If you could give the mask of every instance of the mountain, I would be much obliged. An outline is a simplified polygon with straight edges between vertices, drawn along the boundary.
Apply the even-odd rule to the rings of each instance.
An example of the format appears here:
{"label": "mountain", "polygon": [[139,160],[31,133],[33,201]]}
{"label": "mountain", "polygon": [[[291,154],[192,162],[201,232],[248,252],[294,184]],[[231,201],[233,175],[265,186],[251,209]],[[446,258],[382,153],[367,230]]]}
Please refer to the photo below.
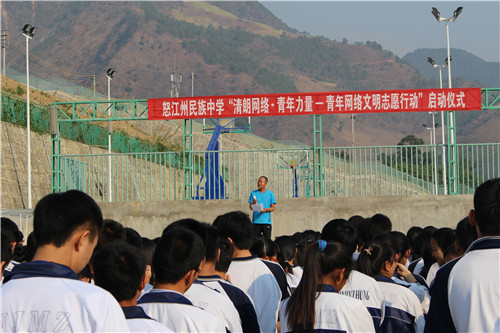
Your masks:
{"label": "mountain", "polygon": [[[18,2],[2,1],[2,28],[6,28],[9,35],[9,45],[6,58],[7,66],[25,72],[24,38],[19,30],[26,22],[38,27],[37,35],[30,42],[30,73],[43,78],[72,80],[77,83],[86,80],[87,86],[91,84],[89,73],[97,73],[97,90],[106,95],[107,80],[103,73],[111,66],[117,73],[111,84],[111,95],[117,99],[144,99],[170,96],[170,74],[174,71],[184,74],[179,92],[181,96],[190,96],[192,84],[195,96],[217,95],[356,90],[419,88],[436,87],[436,81],[426,78],[418,69],[384,49],[375,41],[352,44],[336,42],[323,37],[311,37],[288,27],[258,2],[178,2],[169,1],[153,2],[99,2]],[[396,145],[401,138],[409,134],[427,138],[427,131],[420,125],[430,120],[426,113],[399,114],[357,115],[355,122],[355,145]],[[312,118],[305,116],[288,117],[257,117],[252,120],[252,131],[256,134],[271,139],[294,139],[312,145]],[[330,115],[323,117],[324,146],[345,146],[351,143],[351,115]],[[488,141],[499,134],[482,131],[480,126],[472,138],[470,131],[465,132],[473,142]],[[475,86],[474,82],[463,80],[461,86]],[[465,133],[458,127],[459,136]]]}
{"label": "mountain", "polygon": [[[452,80],[452,85],[455,86],[454,81],[464,79],[471,81],[477,81],[479,86],[483,87],[496,88],[500,87],[500,62],[487,62],[471,53],[464,50],[451,48],[450,53],[452,60],[451,64]],[[443,49],[418,49],[405,55],[402,59],[409,62],[413,66],[418,69],[421,73],[427,77],[435,80],[439,80],[439,70],[434,68],[428,63],[427,58],[430,57],[439,65],[444,64],[447,57],[447,51],[444,47]],[[447,68],[443,68],[442,71],[444,88],[448,86],[448,75]]]}

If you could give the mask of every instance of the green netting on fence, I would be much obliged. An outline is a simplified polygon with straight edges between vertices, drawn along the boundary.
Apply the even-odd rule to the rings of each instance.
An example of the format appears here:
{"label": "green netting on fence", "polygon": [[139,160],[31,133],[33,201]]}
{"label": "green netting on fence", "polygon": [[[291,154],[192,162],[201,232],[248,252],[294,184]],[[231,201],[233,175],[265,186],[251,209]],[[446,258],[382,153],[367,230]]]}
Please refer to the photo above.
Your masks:
{"label": "green netting on fence", "polygon": [[[61,137],[93,146],[107,147],[108,141],[108,133],[107,128],[91,123],[62,123],[60,126]],[[161,143],[151,143],[131,137],[124,133],[115,131],[112,135],[112,151],[121,153],[140,152],[161,152],[173,150]],[[6,122],[25,127],[26,125],[26,100],[2,91],[1,94],[1,103],[2,109],[1,120]],[[42,134],[49,133],[49,114],[48,107],[34,103],[30,103],[30,124],[32,131]]]}

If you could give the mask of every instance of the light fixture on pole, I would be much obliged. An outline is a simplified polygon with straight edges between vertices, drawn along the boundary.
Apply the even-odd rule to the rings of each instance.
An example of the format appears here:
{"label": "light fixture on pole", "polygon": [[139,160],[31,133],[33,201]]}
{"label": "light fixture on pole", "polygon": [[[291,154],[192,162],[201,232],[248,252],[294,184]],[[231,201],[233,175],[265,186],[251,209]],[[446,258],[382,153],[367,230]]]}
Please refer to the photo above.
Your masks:
{"label": "light fixture on pole", "polygon": [[[441,111],[441,123],[443,126],[441,127],[442,143],[442,158],[443,178],[443,182],[444,194],[447,194],[447,163],[445,142],[444,121],[444,111]],[[448,58],[445,59],[443,65],[437,65],[431,57],[426,58],[433,68],[438,68],[439,70],[440,88],[443,89],[442,74],[442,68],[448,67]],[[452,59],[450,55],[450,62]],[[434,137],[434,142],[436,142],[435,139]],[[434,114],[433,112],[433,118]],[[434,124],[434,118],[433,119]]]}
{"label": "light fixture on pole", "polygon": [[[110,120],[108,123],[108,198],[109,202],[112,202],[112,184],[111,161],[112,163],[111,156],[111,135],[113,131],[112,123]],[[106,75],[108,80],[108,101],[110,101],[110,83],[113,78],[115,75],[116,71],[111,68],[110,68],[106,71]],[[109,102],[108,104],[108,115],[111,119],[112,115],[111,105]]]}
{"label": "light fixture on pole", "polygon": [[[431,12],[438,22],[446,22],[447,52],[447,56],[446,61],[448,69],[448,88],[452,89],[451,74],[451,60],[450,53],[449,30],[449,22],[455,22],[458,17],[462,11],[464,7],[458,7],[454,12],[452,18],[445,18],[441,17],[440,12],[433,6]],[[452,146],[452,151],[448,153],[450,153],[452,161],[456,161],[455,140],[456,135],[455,130],[455,113],[452,111],[447,111],[447,125],[449,137],[448,144]],[[457,190],[456,163],[453,168],[450,172],[454,181],[453,192],[456,192]],[[448,180],[446,173],[444,177],[445,189],[444,194],[447,194],[447,189],[446,184]],[[443,125],[444,128],[444,122]]]}
{"label": "light fixture on pole", "polygon": [[26,39],[26,85],[27,103],[26,101],[27,109],[27,146],[27,169],[28,175],[27,181],[28,191],[27,195],[28,205],[28,209],[32,209],[32,203],[31,180],[31,164],[30,131],[30,96],[29,73],[29,40],[33,38],[36,32],[37,28],[30,25],[31,24],[27,24],[22,28],[22,32]]}

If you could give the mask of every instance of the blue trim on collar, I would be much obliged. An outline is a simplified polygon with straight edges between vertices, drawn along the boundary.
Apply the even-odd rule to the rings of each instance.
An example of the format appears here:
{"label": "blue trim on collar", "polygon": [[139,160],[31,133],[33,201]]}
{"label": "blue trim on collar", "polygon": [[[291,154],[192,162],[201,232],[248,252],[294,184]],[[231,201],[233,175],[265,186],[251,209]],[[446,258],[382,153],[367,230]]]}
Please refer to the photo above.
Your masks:
{"label": "blue trim on collar", "polygon": [[477,250],[494,249],[500,249],[500,237],[482,237],[473,242],[469,247],[466,252],[467,253],[471,251]]}
{"label": "blue trim on collar", "polygon": [[255,255],[251,255],[253,256],[243,257],[233,258],[232,261],[245,261],[259,258]]}
{"label": "blue trim on collar", "polygon": [[200,276],[199,274],[198,279],[199,280],[203,282],[208,281],[217,281],[223,279],[218,275],[214,275]]}
{"label": "blue trim on collar", "polygon": [[67,266],[60,264],[52,262],[44,261],[35,261],[33,262],[28,262],[17,265],[10,272],[6,272],[4,276],[4,283],[12,279],[16,279],[38,277],[43,277],[64,278],[68,279],[79,280],[77,275]]}
{"label": "blue trim on collar", "polygon": [[138,306],[130,306],[128,307],[122,307],[122,312],[123,310],[126,319],[135,319],[139,318],[148,319],[152,319],[152,318],[148,316],[142,308]]}
{"label": "blue trim on collar", "polygon": [[156,290],[154,289],[149,292],[145,294],[138,300],[138,304],[149,303],[164,303],[181,304],[194,306],[184,295],[172,291],[166,290]]}
{"label": "blue trim on collar", "polygon": [[220,291],[204,284],[203,281],[201,281],[197,279],[192,283],[195,284],[200,285],[209,289],[215,292],[220,293]]}
{"label": "blue trim on collar", "polygon": [[379,275],[377,275],[374,277],[376,281],[383,282],[391,283],[398,284],[390,278],[385,276]]}
{"label": "blue trim on collar", "polygon": [[320,292],[325,292],[338,293],[338,292],[332,285],[328,284],[319,284],[317,287],[317,291]]}

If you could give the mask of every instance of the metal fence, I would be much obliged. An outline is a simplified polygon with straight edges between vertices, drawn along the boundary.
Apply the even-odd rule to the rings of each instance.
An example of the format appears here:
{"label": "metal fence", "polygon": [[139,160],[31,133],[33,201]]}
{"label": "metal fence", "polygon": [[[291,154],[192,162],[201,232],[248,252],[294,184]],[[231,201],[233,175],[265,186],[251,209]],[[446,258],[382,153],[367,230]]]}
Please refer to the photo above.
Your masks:
{"label": "metal fence", "polygon": [[[311,197],[320,192],[315,186],[323,186],[324,196],[331,197],[376,196],[399,196],[429,194],[443,194],[443,179],[441,163],[441,146],[415,146],[354,147],[344,148],[323,148],[324,162],[319,175],[321,181],[313,184],[313,149],[285,149],[222,151],[193,151],[192,185],[184,185],[184,166],[187,154],[182,152],[111,154],[111,175],[108,174],[108,154],[61,156],[61,175],[63,190],[74,188],[84,191],[98,201],[107,201],[109,188],[107,184],[110,176],[112,187],[112,200],[120,202],[135,201],[155,201],[183,199],[185,186],[189,186],[190,199],[232,199],[247,200],[250,192],[256,188],[256,180],[263,174],[269,178],[269,188],[278,198]],[[471,194],[478,185],[488,179],[500,177],[500,143],[490,144],[477,144],[457,145],[459,154],[458,173],[460,194]]]}

